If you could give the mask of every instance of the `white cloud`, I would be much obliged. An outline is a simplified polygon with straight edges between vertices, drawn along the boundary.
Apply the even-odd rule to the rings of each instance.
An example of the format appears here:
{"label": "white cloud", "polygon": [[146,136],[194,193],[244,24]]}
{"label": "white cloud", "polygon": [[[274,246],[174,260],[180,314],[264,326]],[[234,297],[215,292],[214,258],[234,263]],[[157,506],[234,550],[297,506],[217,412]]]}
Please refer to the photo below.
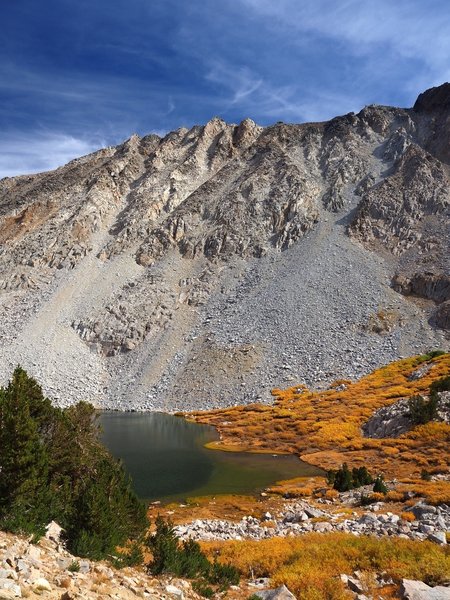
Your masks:
{"label": "white cloud", "polygon": [[210,81],[218,83],[225,91],[222,107],[223,112],[227,111],[231,106],[238,105],[242,112],[253,118],[271,119],[278,120],[282,114],[285,120],[300,121],[317,121],[327,119],[352,110],[358,110],[364,106],[364,102],[354,91],[350,96],[324,89],[310,90],[307,94],[297,85],[276,86],[253,72],[247,67],[236,68],[225,62],[216,60],[211,65],[206,77]]}
{"label": "white cloud", "polygon": [[291,0],[240,0],[247,8],[276,25],[291,31],[314,33],[349,44],[354,55],[363,55],[374,50],[374,46],[384,51],[401,57],[415,59],[424,63],[442,81],[442,76],[449,73],[448,65],[450,54],[450,5],[444,0],[432,0],[428,2],[417,0],[351,0]]}
{"label": "white cloud", "polygon": [[39,131],[28,134],[14,132],[0,139],[0,177],[19,175],[51,170],[63,165],[73,159],[90,153],[105,145],[98,140],[84,140],[58,132]]}

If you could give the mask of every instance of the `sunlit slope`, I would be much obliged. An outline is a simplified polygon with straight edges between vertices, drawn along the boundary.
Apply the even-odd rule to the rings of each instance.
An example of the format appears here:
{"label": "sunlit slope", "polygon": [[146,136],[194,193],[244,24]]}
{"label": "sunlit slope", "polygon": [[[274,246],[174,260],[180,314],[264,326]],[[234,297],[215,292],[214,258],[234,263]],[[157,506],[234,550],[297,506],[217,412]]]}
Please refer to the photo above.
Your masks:
{"label": "sunlit slope", "polygon": [[[427,355],[417,356],[391,363],[356,382],[337,381],[330,390],[315,392],[299,386],[284,390],[274,389],[275,403],[271,406],[256,404],[209,412],[192,414],[195,420],[217,426],[222,438],[215,444],[215,448],[266,451],[287,451],[297,454],[304,460],[326,469],[335,468],[346,462],[352,466],[366,465],[371,472],[382,472],[386,477],[419,479],[423,469],[433,472],[447,472],[449,467],[450,425],[443,422],[432,422],[419,426],[396,438],[373,439],[364,437],[361,428],[376,410],[417,394],[427,395],[431,384],[450,373],[450,353],[431,358]],[[429,365],[428,373],[417,379],[410,377],[419,366]],[[450,486],[450,482],[429,482],[428,486]]]}

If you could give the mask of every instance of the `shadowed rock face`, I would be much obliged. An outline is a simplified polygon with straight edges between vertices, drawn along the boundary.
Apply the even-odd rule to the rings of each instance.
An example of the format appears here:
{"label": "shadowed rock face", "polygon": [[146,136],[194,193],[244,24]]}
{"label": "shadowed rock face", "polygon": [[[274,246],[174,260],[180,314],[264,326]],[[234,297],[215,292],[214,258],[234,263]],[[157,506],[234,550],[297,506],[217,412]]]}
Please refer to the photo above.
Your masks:
{"label": "shadowed rock face", "polygon": [[419,95],[414,105],[414,110],[417,112],[423,112],[448,111],[450,108],[450,83],[444,83],[443,85],[429,89]]}
{"label": "shadowed rock face", "polygon": [[[267,391],[273,385],[325,382],[342,375],[356,376],[398,356],[445,343],[444,335],[432,328],[449,326],[441,288],[448,284],[450,128],[449,83],[421,94],[412,110],[374,106],[322,123],[260,127],[248,118],[236,126],[215,118],[205,125],[175,131],[162,138],[133,136],[119,147],[105,148],[51,172],[0,180],[0,319],[5,349],[0,361],[0,373],[4,378],[18,361],[43,380],[45,390],[61,403],[84,397],[104,405],[122,407],[185,408],[269,398]],[[379,314],[391,314],[389,329],[367,327]],[[394,290],[428,299],[420,304],[409,302],[388,287],[394,276]],[[434,302],[441,304],[433,316]]]}

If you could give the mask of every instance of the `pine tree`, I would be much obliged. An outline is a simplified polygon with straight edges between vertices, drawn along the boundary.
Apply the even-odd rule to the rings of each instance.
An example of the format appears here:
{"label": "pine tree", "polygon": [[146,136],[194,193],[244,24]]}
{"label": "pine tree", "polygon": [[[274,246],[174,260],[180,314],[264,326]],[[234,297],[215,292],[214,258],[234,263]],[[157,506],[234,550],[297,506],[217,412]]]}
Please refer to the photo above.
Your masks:
{"label": "pine tree", "polygon": [[373,492],[378,493],[385,494],[389,491],[384,481],[383,476],[380,475],[379,474],[375,480],[373,488]]}
{"label": "pine tree", "polygon": [[352,474],[348,468],[347,463],[344,463],[341,468],[337,471],[335,475],[333,487],[337,490],[341,492],[347,491],[353,489],[353,483]]}
{"label": "pine tree", "polygon": [[48,521],[49,500],[48,491],[48,460],[46,450],[41,441],[37,424],[31,416],[27,393],[27,375],[19,366],[14,372],[12,380],[6,388],[0,390],[0,519],[5,529],[20,529],[27,531],[42,529]]}
{"label": "pine tree", "polygon": [[66,530],[68,547],[80,555],[101,558],[115,552],[116,546],[124,544],[128,539],[139,537],[148,525],[145,508],[133,492],[130,481],[121,465],[100,443],[94,407],[82,402],[65,410],[54,407],[43,395],[40,386],[18,366],[8,386],[0,389],[0,527],[15,531],[41,534],[48,521],[55,520]]}

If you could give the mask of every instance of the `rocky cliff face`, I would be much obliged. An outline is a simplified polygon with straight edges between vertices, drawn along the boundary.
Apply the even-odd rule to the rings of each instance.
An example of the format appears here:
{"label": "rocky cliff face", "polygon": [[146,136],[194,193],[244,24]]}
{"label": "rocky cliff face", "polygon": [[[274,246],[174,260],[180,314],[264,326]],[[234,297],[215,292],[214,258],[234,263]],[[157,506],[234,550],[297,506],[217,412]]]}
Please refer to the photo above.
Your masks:
{"label": "rocky cliff face", "polygon": [[420,94],[413,110],[374,106],[322,123],[260,127],[249,119],[232,126],[216,118],[203,126],[177,130],[162,138],[133,136],[119,147],[103,149],[49,173],[0,180],[0,324],[3,342],[0,371],[3,380],[18,361],[43,382],[46,392],[61,403],[87,398],[102,406],[170,409],[207,407],[268,398],[271,385],[326,383],[341,374],[354,377],[399,356],[445,345],[448,322],[448,251],[450,139],[450,84]]}

